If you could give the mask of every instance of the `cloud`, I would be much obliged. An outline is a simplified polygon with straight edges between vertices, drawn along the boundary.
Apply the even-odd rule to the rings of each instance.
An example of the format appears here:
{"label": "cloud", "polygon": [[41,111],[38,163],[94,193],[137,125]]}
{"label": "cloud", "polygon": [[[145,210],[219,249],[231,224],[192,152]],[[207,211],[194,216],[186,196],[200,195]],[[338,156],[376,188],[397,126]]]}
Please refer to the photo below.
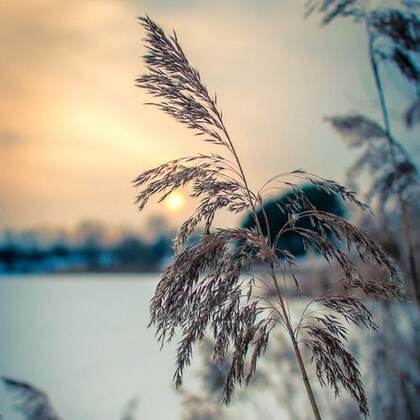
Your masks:
{"label": "cloud", "polygon": [[203,79],[211,92],[217,91],[227,123],[235,140],[245,167],[256,184],[274,173],[301,167],[328,177],[339,178],[344,172],[345,148],[322,121],[322,116],[360,106],[352,101],[368,92],[359,71],[365,67],[362,35],[356,26],[341,25],[321,30],[316,19],[304,21],[303,2],[266,0],[197,1],[187,0],[8,0],[0,2],[0,127],[4,134],[0,144],[23,144],[0,155],[0,189],[8,198],[0,201],[7,204],[11,223],[52,221],[57,223],[85,218],[97,217],[112,221],[133,222],[140,220],[132,203],[135,195],[129,181],[140,172],[167,160],[205,150],[204,145],[168,117],[141,104],[149,101],[144,92],[133,87],[135,77],[143,71],[141,57],[143,32],[135,17],[148,13],[169,31],[175,29],[192,64],[200,70]]}
{"label": "cloud", "polygon": [[0,131],[0,146],[7,146],[14,145],[21,142],[22,140],[20,136],[17,133],[5,131]]}

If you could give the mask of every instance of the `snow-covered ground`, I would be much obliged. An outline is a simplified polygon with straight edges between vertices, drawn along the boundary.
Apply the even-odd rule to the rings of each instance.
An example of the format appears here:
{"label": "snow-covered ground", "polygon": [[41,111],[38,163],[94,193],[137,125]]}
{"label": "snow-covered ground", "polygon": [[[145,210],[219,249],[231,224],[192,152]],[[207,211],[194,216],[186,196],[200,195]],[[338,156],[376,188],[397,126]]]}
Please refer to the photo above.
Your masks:
{"label": "snow-covered ground", "polygon": [[[173,345],[160,351],[152,329],[147,329],[149,302],[158,278],[156,274],[143,275],[69,275],[2,278],[0,282],[0,374],[30,382],[47,391],[52,401],[63,418],[74,420],[118,420],[126,404],[134,395],[139,397],[138,418],[172,420],[181,419],[182,397],[176,394],[171,382],[175,361],[175,349]],[[418,312],[411,304],[399,303],[385,310],[377,305],[371,306],[383,325],[383,334],[378,336],[352,329],[350,345],[360,364],[369,393],[372,419],[412,419],[410,401],[415,401],[420,382],[418,355],[420,347],[420,321]],[[287,347],[279,340],[270,344],[262,370],[268,371],[273,385],[246,390],[225,413],[241,413],[242,418],[258,418],[258,413],[268,419],[279,418],[304,419],[308,413],[305,395],[299,378],[294,370],[293,357],[287,354]],[[331,390],[316,390],[325,419],[359,418],[352,405],[346,403],[346,399],[335,402]],[[0,385],[0,413],[8,420],[20,420],[21,416],[13,410],[10,394]],[[199,390],[195,373],[199,367],[199,356],[186,376],[185,389],[194,392]],[[292,311],[297,313],[304,302],[292,303]]]}

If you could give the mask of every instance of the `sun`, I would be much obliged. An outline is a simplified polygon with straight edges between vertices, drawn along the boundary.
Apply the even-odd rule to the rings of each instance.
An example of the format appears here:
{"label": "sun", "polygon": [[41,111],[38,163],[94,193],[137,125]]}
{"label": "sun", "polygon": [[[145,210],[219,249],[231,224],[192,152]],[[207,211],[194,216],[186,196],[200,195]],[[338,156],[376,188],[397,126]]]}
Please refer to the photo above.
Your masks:
{"label": "sun", "polygon": [[184,196],[180,193],[176,191],[172,193],[165,199],[164,203],[166,207],[169,211],[176,212],[180,210],[184,207],[185,201],[185,200]]}

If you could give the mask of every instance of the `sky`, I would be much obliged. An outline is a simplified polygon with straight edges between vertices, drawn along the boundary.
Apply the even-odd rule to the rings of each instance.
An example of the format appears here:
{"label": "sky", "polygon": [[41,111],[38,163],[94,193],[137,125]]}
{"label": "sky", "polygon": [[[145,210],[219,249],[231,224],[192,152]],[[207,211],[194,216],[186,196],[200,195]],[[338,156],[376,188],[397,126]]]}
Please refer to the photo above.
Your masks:
{"label": "sky", "polygon": [[[184,208],[176,211],[168,206],[153,204],[143,213],[139,214],[134,204],[135,194],[131,181],[140,173],[168,160],[193,153],[210,151],[211,146],[201,142],[184,128],[157,110],[143,105],[148,99],[146,93],[134,86],[134,79],[144,71],[142,61],[144,32],[135,18],[147,13],[168,31],[174,29],[191,63],[198,68],[209,90],[217,93],[227,125],[238,150],[251,186],[256,187],[273,174],[300,168],[343,182],[346,169],[355,157],[323,120],[325,116],[355,110],[362,110],[376,116],[377,103],[367,59],[366,40],[363,27],[347,22],[338,22],[326,28],[320,27],[318,17],[304,19],[304,0],[259,0],[202,1],[182,0],[1,0],[0,5],[0,160],[0,228],[27,228],[37,226],[70,226],[82,220],[97,220],[116,225],[133,224],[146,225],[152,214],[160,214],[177,223],[191,211],[193,204],[187,199]],[[402,111],[397,101],[390,114],[396,118]],[[400,86],[401,93],[410,94],[406,87]]]}

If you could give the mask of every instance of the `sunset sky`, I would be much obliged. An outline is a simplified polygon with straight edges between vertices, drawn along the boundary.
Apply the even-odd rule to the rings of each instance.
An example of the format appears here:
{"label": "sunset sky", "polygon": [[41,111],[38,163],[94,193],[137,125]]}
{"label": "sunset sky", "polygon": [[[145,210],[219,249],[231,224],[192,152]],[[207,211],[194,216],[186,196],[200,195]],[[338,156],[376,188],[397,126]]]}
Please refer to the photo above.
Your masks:
{"label": "sunset sky", "polygon": [[[134,87],[134,79],[142,72],[143,32],[135,18],[147,13],[167,30],[176,29],[179,39],[192,63],[197,67],[210,91],[216,91],[226,120],[253,187],[275,173],[300,168],[343,181],[346,168],[354,157],[322,118],[328,115],[361,109],[376,117],[376,100],[369,71],[363,27],[341,21],[322,29],[317,16],[304,20],[304,0],[215,1],[121,0],[4,0],[0,2],[0,218],[0,228],[19,228],[43,225],[69,226],[86,219],[94,219],[113,224],[143,224],[153,212],[169,216],[177,223],[191,208],[190,202],[181,210],[162,205],[154,205],[140,215],[133,204],[135,196],[131,181],[137,174],[167,160],[209,149],[209,145],[201,142],[178,124],[156,110],[142,105],[148,99],[144,92]],[[395,101],[392,116],[398,118],[403,108]],[[401,93],[409,95],[408,87],[401,86]]]}

